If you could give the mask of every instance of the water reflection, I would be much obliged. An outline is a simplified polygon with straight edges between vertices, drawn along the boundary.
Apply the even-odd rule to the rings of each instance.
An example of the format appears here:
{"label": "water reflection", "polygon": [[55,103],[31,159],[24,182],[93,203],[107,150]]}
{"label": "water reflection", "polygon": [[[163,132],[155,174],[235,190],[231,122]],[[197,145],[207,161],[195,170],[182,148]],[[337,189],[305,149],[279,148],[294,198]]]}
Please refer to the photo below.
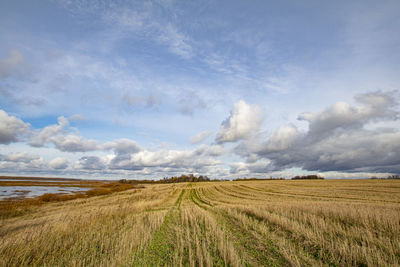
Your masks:
{"label": "water reflection", "polygon": [[85,192],[93,188],[71,187],[46,186],[0,186],[0,199],[15,198],[24,198],[35,197],[40,196],[47,193],[54,193],[56,194],[60,193],[67,194],[71,194],[77,192]]}

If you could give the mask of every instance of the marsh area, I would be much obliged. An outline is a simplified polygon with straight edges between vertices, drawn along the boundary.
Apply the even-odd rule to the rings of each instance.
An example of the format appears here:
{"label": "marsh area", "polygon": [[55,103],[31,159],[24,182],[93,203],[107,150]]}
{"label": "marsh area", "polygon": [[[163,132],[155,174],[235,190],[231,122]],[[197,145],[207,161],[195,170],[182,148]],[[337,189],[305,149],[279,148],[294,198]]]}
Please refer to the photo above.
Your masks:
{"label": "marsh area", "polygon": [[29,179],[25,178],[0,178],[0,200],[16,199],[29,198],[37,197],[46,194],[72,194],[80,192],[85,192],[97,186],[93,183],[96,181],[87,181],[68,179],[42,178],[33,178]]}

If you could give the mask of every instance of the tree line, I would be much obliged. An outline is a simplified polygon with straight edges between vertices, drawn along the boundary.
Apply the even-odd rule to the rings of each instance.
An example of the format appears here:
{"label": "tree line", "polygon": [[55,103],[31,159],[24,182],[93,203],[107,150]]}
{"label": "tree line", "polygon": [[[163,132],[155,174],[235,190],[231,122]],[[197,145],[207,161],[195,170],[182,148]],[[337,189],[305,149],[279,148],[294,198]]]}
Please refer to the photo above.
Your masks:
{"label": "tree line", "polygon": [[316,179],[324,179],[323,177],[316,175],[307,175],[305,176],[296,176],[291,178],[291,180],[301,180]]}
{"label": "tree line", "polygon": [[131,180],[123,179],[119,180],[120,183],[139,184],[163,184],[171,183],[192,182],[203,182],[212,181],[209,177],[201,175],[197,176],[196,177],[193,173],[188,175],[183,174],[179,176],[165,177],[160,180]]}

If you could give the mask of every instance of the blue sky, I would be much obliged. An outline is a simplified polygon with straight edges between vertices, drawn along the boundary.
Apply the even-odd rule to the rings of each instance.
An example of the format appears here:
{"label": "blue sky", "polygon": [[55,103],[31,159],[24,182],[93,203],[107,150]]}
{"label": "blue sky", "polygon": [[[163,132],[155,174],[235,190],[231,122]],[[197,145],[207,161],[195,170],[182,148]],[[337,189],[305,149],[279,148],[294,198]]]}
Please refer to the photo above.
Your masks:
{"label": "blue sky", "polygon": [[0,174],[56,176],[125,178],[158,178],[184,173],[204,174],[216,178],[287,176],[304,173],[316,173],[333,178],[346,177],[351,178],[400,173],[399,93],[400,75],[399,1],[330,1],[136,1],[83,1],[0,1]]}

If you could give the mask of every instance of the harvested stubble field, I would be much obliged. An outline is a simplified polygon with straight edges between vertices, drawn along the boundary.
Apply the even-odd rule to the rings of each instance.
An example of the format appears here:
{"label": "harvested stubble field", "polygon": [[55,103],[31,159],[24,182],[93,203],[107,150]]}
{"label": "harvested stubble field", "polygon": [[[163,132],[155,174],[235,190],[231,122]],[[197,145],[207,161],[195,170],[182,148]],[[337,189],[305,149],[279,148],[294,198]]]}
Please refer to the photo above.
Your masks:
{"label": "harvested stubble field", "polygon": [[261,181],[215,182],[146,185],[143,189],[133,189],[108,195],[45,204],[37,206],[16,217],[0,220],[0,266],[22,266],[26,265],[55,266],[398,266],[400,259],[400,181],[388,180],[323,180],[319,181]]}

